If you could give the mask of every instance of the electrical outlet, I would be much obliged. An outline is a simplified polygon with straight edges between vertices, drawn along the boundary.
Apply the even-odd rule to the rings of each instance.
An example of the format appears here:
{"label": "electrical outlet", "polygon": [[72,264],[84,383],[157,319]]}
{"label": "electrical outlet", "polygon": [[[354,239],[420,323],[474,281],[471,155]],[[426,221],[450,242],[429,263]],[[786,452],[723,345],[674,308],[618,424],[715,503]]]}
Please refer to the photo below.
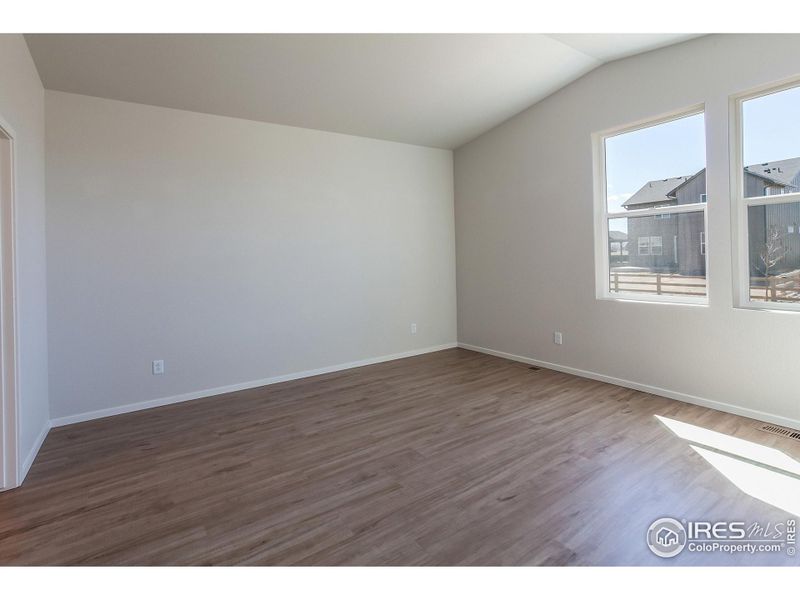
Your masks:
{"label": "electrical outlet", "polygon": [[164,360],[154,360],[152,363],[152,371],[153,375],[160,375],[164,374],[165,368],[164,364]]}
{"label": "electrical outlet", "polygon": [[558,345],[562,345],[563,343],[563,339],[562,332],[560,332],[556,331],[555,333],[554,331],[553,339],[554,343]]}
{"label": "electrical outlet", "polygon": [[411,323],[410,328],[411,334],[414,335],[417,333],[417,324],[415,323]]}

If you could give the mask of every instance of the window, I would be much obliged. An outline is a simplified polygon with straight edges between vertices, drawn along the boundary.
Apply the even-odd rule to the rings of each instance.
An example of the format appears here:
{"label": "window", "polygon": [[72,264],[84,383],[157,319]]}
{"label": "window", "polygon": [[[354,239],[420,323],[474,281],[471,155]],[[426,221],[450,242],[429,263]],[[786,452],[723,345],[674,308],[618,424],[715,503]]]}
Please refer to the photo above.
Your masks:
{"label": "window", "polygon": [[706,249],[705,232],[701,230],[700,235],[700,251],[701,255],[705,255],[706,253]]}
{"label": "window", "polygon": [[663,248],[662,244],[662,240],[661,236],[650,236],[650,242],[651,254],[659,256],[663,254],[662,249]]}
{"label": "window", "polygon": [[781,186],[770,185],[765,187],[763,195],[768,196],[777,195],[785,193]]}
{"label": "window", "polygon": [[701,193],[700,196],[700,202],[702,203],[706,203],[707,201],[707,194],[705,193]]}
{"label": "window", "polygon": [[639,255],[661,255],[663,249],[661,236],[644,236],[638,238]]}
{"label": "window", "polygon": [[743,307],[800,310],[800,239],[793,234],[800,219],[800,86],[794,84],[741,97],[736,100],[736,117],[737,146],[734,153],[734,172],[738,174],[734,191],[735,212],[737,221],[736,244],[739,291],[738,305]]}
{"label": "window", "polygon": [[[597,197],[597,297],[702,303],[706,303],[706,257],[697,250],[701,232],[705,232],[706,209],[705,138],[704,113],[699,109],[657,121],[597,135],[595,139],[600,164]],[[617,255],[610,252],[609,241],[617,242],[630,240],[631,252]]]}

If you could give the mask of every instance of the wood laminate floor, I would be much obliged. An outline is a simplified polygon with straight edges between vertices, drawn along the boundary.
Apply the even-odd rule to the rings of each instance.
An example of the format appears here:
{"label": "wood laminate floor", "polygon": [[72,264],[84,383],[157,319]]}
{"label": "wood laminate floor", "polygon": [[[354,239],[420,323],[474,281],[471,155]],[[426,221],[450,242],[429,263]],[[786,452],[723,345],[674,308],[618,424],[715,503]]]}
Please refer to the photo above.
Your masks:
{"label": "wood laminate floor", "polygon": [[743,492],[654,417],[662,415],[778,449],[798,459],[800,443],[756,430],[758,422],[623,388],[463,350],[456,349],[58,428],[51,431],[23,487],[0,495],[0,564],[227,565],[457,565],[798,564],[784,554],[751,556],[683,553],[674,559],[658,559],[645,546],[646,529],[661,516],[704,520],[785,521],[790,515]]}

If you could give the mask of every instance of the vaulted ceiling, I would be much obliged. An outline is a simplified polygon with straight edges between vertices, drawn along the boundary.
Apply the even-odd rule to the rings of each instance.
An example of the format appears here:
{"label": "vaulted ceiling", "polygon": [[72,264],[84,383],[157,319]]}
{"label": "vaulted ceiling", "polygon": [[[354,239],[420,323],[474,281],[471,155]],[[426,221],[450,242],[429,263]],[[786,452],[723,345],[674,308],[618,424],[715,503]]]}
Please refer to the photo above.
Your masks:
{"label": "vaulted ceiling", "polygon": [[120,100],[444,148],[455,148],[606,62],[696,37],[678,34],[126,34],[33,34],[25,36],[45,88]]}

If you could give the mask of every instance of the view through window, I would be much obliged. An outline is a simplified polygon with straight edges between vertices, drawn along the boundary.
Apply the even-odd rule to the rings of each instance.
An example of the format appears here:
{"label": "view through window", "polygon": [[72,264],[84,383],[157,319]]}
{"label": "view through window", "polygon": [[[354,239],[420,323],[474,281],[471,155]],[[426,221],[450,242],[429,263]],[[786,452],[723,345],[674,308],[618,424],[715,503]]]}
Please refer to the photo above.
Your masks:
{"label": "view through window", "polygon": [[608,235],[608,291],[615,295],[641,294],[675,297],[680,299],[706,297],[706,259],[705,218],[706,188],[705,159],[705,130],[703,113],[697,113],[605,138],[606,212],[604,222]]}
{"label": "view through window", "polygon": [[742,189],[747,208],[747,241],[749,292],[749,300],[784,303],[800,303],[800,196],[786,196],[800,192],[800,86],[747,100],[742,103],[742,157],[744,166]]}

